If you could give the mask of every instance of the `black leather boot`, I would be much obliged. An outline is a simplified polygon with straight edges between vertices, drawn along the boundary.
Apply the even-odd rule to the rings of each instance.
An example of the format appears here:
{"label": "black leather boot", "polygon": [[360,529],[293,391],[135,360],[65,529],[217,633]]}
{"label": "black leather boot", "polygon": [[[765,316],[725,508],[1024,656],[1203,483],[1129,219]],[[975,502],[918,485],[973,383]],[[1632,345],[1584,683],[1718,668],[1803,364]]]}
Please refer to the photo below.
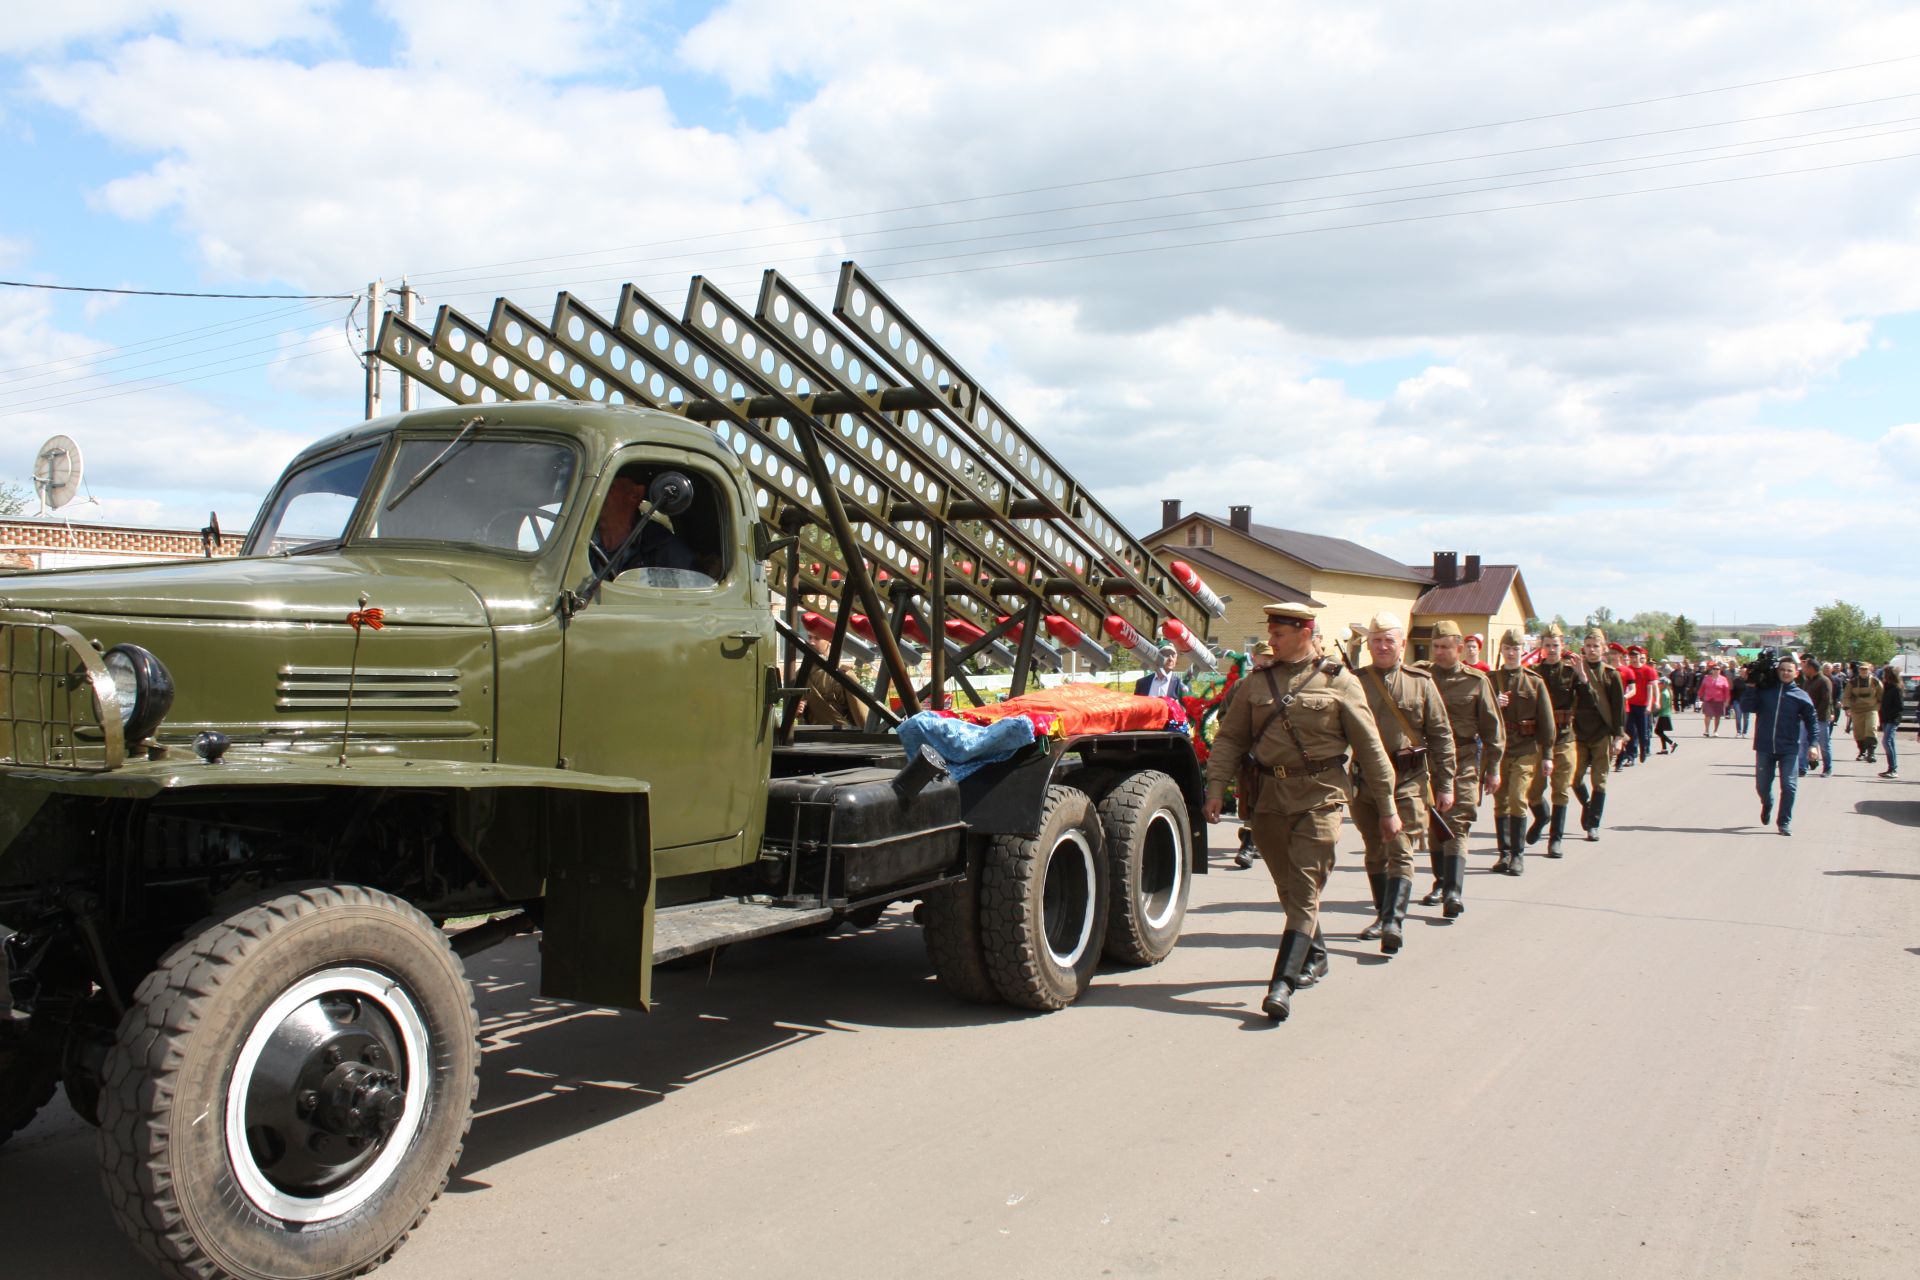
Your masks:
{"label": "black leather boot", "polygon": [[1537,843],[1548,824],[1550,815],[1547,804],[1542,802],[1531,806],[1532,821],[1525,833],[1525,844],[1530,845]]}
{"label": "black leather boot", "polygon": [[1499,874],[1504,873],[1511,856],[1509,844],[1509,829],[1506,817],[1495,812],[1494,829],[1497,843],[1498,855],[1491,869],[1492,873]]}
{"label": "black leather boot", "polygon": [[1552,808],[1549,835],[1549,847],[1547,857],[1557,859],[1563,857],[1563,845],[1567,816],[1567,806],[1559,805]]}
{"label": "black leather boot", "polygon": [[1384,954],[1394,955],[1402,948],[1404,939],[1403,925],[1412,890],[1412,880],[1405,877],[1391,877],[1386,883],[1382,912],[1381,949]]}
{"label": "black leather boot", "polygon": [[1516,815],[1509,819],[1510,825],[1509,841],[1512,851],[1506,870],[1506,874],[1517,877],[1524,874],[1525,838],[1526,815]]}
{"label": "black leather boot", "polygon": [[1606,791],[1598,791],[1594,796],[1589,810],[1586,831],[1586,837],[1589,842],[1599,841],[1598,832],[1601,822],[1606,800]]}
{"label": "black leather boot", "polygon": [[1591,797],[1584,780],[1579,780],[1572,786],[1572,791],[1579,804],[1580,811],[1579,815],[1581,831],[1586,831],[1590,824],[1590,813]]}
{"label": "black leather boot", "polygon": [[1463,893],[1465,869],[1464,840],[1452,842],[1445,857],[1446,883],[1443,914],[1448,920],[1455,919],[1464,913]]}
{"label": "black leather boot", "polygon": [[1283,933],[1269,988],[1261,1006],[1268,1018],[1275,1022],[1285,1021],[1290,1013],[1290,997],[1300,984],[1300,979],[1311,945],[1311,938],[1306,934],[1292,929]]}
{"label": "black leather boot", "polygon": [[1368,872],[1368,876],[1376,917],[1356,936],[1361,940],[1372,940],[1380,936],[1384,917],[1384,888],[1386,881],[1385,874]]}
{"label": "black leather boot", "polygon": [[1445,881],[1445,857],[1442,851],[1450,839],[1445,828],[1436,820],[1430,824],[1428,835],[1428,853],[1430,870],[1433,876],[1432,888],[1420,901],[1423,906],[1438,905],[1442,900]]}
{"label": "black leather boot", "polygon": [[1317,923],[1311,939],[1305,964],[1297,983],[1300,989],[1318,985],[1329,973],[1329,958],[1321,927]]}

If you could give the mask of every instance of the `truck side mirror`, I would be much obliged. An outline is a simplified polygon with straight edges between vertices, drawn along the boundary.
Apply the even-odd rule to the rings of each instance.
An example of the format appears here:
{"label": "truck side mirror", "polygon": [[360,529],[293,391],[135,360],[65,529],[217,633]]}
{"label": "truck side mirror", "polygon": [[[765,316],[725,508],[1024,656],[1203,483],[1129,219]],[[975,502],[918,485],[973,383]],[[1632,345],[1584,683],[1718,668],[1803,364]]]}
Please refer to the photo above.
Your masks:
{"label": "truck side mirror", "polygon": [[764,561],[790,547],[797,545],[798,535],[776,535],[771,527],[765,521],[757,521],[754,526],[755,560]]}

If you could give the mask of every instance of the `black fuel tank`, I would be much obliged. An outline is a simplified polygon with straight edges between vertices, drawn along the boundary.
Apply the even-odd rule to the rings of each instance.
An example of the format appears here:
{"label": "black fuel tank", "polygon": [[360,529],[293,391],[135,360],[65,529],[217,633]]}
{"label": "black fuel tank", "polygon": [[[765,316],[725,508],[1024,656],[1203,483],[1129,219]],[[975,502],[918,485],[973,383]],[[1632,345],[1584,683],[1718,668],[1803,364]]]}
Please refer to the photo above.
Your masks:
{"label": "black fuel tank", "polygon": [[963,866],[963,834],[959,787],[945,773],[898,786],[899,770],[864,767],[776,778],[770,782],[764,851],[789,857],[795,890],[858,901],[927,882]]}

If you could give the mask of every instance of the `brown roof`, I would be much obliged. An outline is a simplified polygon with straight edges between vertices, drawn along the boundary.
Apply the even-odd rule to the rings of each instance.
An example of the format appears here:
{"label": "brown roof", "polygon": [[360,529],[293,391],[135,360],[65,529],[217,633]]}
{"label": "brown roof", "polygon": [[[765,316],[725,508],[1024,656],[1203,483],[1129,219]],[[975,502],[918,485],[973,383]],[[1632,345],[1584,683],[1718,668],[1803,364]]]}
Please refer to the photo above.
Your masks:
{"label": "brown roof", "polygon": [[1164,560],[1184,560],[1203,575],[1224,577],[1253,588],[1263,594],[1267,602],[1283,602],[1304,603],[1316,607],[1324,607],[1320,601],[1278,580],[1249,569],[1205,548],[1167,544],[1155,549]]}
{"label": "brown roof", "polygon": [[[1480,578],[1472,582],[1458,581],[1451,584],[1432,586],[1414,603],[1412,613],[1420,614],[1496,615],[1519,574],[1517,565],[1482,565]],[[1433,572],[1430,566],[1412,569],[1425,581],[1433,582]]]}
{"label": "brown roof", "polygon": [[[1429,580],[1407,566],[1349,540],[1251,523],[1245,530],[1235,530],[1231,522],[1198,511],[1185,519],[1203,519],[1220,528],[1241,533],[1293,559],[1319,570],[1354,574],[1411,582]],[[1183,521],[1177,521],[1167,529],[1177,528]]]}

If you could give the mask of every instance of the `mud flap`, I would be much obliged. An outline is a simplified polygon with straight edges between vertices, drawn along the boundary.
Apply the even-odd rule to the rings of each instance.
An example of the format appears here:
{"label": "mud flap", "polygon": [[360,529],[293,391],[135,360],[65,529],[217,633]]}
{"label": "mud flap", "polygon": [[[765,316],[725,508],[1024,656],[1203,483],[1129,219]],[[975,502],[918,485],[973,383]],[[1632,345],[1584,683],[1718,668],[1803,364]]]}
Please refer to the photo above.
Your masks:
{"label": "mud flap", "polygon": [[596,1005],[646,1010],[650,1005],[654,901],[648,796],[569,793],[554,795],[549,820],[551,858],[543,911],[541,992],[544,996]]}

